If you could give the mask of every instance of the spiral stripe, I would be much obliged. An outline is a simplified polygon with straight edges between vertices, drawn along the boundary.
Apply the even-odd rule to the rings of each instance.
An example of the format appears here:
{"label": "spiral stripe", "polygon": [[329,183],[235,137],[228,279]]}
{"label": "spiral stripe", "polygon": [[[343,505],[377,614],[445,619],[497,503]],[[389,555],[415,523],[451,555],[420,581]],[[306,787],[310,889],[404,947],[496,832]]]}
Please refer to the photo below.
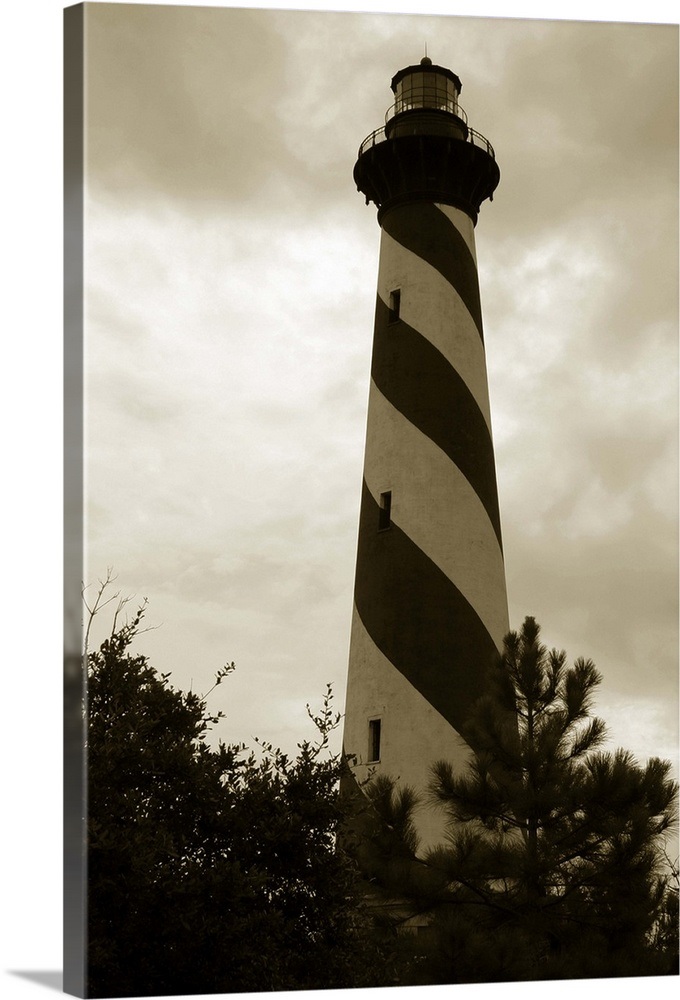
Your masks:
{"label": "spiral stripe", "polygon": [[372,383],[369,398],[369,407],[373,417],[366,440],[365,481],[375,503],[379,504],[381,491],[388,485],[393,492],[392,519],[446,576],[454,581],[478,615],[499,648],[507,629],[503,556],[499,542],[486,511],[477,494],[460,470],[436,444],[403,416]]}
{"label": "spiral stripe", "polygon": [[[366,763],[367,749],[364,715],[383,718],[382,748],[385,759],[408,762],[408,769],[401,770],[397,764],[393,776],[418,789],[426,788],[430,779],[431,764],[438,759],[445,759],[462,767],[470,751],[463,738],[451,724],[422,693],[413,686],[376,645],[355,608],[352,621],[351,641],[353,653],[352,665],[357,680],[364,680],[363,684],[351,684],[348,689],[343,747],[346,755],[352,746],[357,759],[353,761],[357,777],[361,780],[366,777],[369,767]],[[425,840],[435,844],[443,839],[446,817],[424,804],[418,813],[419,834]]]}
{"label": "spiral stripe", "polygon": [[501,545],[501,532],[492,439],[482,412],[461,376],[427,338],[404,322],[389,323],[389,310],[378,296],[377,302],[371,377],[382,393],[404,416],[442,449],[468,479],[486,509]]}
{"label": "spiral stripe", "polygon": [[407,291],[401,303],[401,315],[404,322],[417,329],[426,329],[427,338],[457,371],[474,397],[489,428],[491,427],[484,347],[476,325],[460,295],[447,279],[414,253],[397,242],[387,233],[382,231],[381,262],[378,281],[378,294],[387,308],[391,289],[404,287]]}
{"label": "spiral stripe", "polygon": [[434,204],[418,202],[406,205],[387,213],[382,221],[383,228],[394,240],[410,250],[437,270],[459,293],[476,325],[479,335],[483,338],[482,316],[476,262],[466,240],[451,219]]}
{"label": "spiral stripe", "polygon": [[474,225],[468,215],[462,210],[451,205],[437,203],[436,208],[443,213],[446,217],[457,230],[465,241],[469,251],[476,265],[476,251],[474,235]]}
{"label": "spiral stripe", "polygon": [[390,661],[454,728],[461,730],[475,700],[482,694],[484,674],[497,654],[496,645],[474,609],[455,585],[395,523],[389,531],[378,532],[379,507],[364,484],[361,506],[357,563],[369,570],[357,574],[355,593],[356,609],[374,643]]}

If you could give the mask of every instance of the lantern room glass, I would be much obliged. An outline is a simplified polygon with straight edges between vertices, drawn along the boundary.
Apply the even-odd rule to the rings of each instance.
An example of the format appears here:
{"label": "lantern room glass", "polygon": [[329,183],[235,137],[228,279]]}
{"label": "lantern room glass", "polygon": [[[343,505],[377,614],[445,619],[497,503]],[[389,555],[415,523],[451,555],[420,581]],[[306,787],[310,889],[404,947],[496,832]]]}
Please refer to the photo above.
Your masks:
{"label": "lantern room glass", "polygon": [[458,109],[457,100],[458,95],[454,82],[445,75],[434,72],[415,71],[404,76],[396,86],[395,114],[406,111],[423,108],[440,110],[456,115]]}

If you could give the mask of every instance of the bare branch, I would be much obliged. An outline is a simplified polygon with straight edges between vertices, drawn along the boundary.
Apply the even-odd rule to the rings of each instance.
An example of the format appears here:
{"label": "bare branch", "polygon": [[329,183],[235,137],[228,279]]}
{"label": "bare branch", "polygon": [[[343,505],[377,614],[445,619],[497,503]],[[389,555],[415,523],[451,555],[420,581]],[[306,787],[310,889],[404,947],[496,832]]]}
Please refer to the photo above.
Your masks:
{"label": "bare branch", "polygon": [[91,609],[85,598],[85,593],[87,588],[83,586],[81,593],[84,605],[88,613],[87,625],[84,640],[84,655],[87,660],[89,646],[89,639],[92,623],[96,615],[106,606],[120,597],[120,591],[116,592],[105,600],[102,599],[106,591],[117,578],[117,575],[113,575],[112,567],[107,567],[105,579],[99,581],[99,587]]}

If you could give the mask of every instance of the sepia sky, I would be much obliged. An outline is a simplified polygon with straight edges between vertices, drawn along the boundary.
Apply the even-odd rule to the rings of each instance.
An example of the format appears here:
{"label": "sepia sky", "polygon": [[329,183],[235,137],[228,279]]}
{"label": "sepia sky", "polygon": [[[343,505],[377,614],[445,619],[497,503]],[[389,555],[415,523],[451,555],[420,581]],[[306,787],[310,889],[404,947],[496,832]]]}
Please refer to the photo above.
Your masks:
{"label": "sepia sky", "polygon": [[353,186],[352,171],[359,142],[384,120],[392,74],[425,54],[459,74],[469,122],[493,142],[501,171],[500,189],[482,208],[476,233],[511,622],[517,628],[528,613],[538,618],[548,645],[593,658],[604,677],[597,703],[617,745],[677,760],[678,33],[674,26],[98,4],[87,8],[87,551],[87,582],[93,585],[113,566],[121,592],[149,598],[148,625],[139,647],[179,687],[205,693],[222,663],[235,660],[236,674],[210,697],[229,716],[220,735],[249,742],[257,735],[291,750],[307,733],[305,704],[318,705],[328,681],[343,708],[379,242],[377,219]]}

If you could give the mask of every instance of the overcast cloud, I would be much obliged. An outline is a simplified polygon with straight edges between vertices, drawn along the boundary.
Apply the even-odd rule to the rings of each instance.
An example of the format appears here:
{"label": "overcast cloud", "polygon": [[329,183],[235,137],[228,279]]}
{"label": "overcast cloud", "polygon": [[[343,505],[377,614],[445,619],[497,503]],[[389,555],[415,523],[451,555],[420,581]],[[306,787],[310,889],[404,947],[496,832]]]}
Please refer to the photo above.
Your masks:
{"label": "overcast cloud", "polygon": [[307,733],[305,703],[318,704],[329,681],[341,709],[344,698],[380,228],[351,181],[359,141],[384,121],[393,73],[427,54],[460,74],[469,122],[493,142],[501,170],[500,189],[479,215],[477,245],[512,626],[533,613],[548,644],[593,658],[605,677],[597,703],[616,744],[677,760],[677,513],[678,35],[677,27],[418,16],[312,13],[98,4],[87,7],[88,73],[87,304],[87,579],[93,584],[113,565],[123,592],[149,597],[148,623],[161,626],[140,638],[139,647],[177,686],[206,692],[224,661],[236,660],[237,673],[210,697],[229,716],[221,735],[250,742],[255,734],[291,749]]}

